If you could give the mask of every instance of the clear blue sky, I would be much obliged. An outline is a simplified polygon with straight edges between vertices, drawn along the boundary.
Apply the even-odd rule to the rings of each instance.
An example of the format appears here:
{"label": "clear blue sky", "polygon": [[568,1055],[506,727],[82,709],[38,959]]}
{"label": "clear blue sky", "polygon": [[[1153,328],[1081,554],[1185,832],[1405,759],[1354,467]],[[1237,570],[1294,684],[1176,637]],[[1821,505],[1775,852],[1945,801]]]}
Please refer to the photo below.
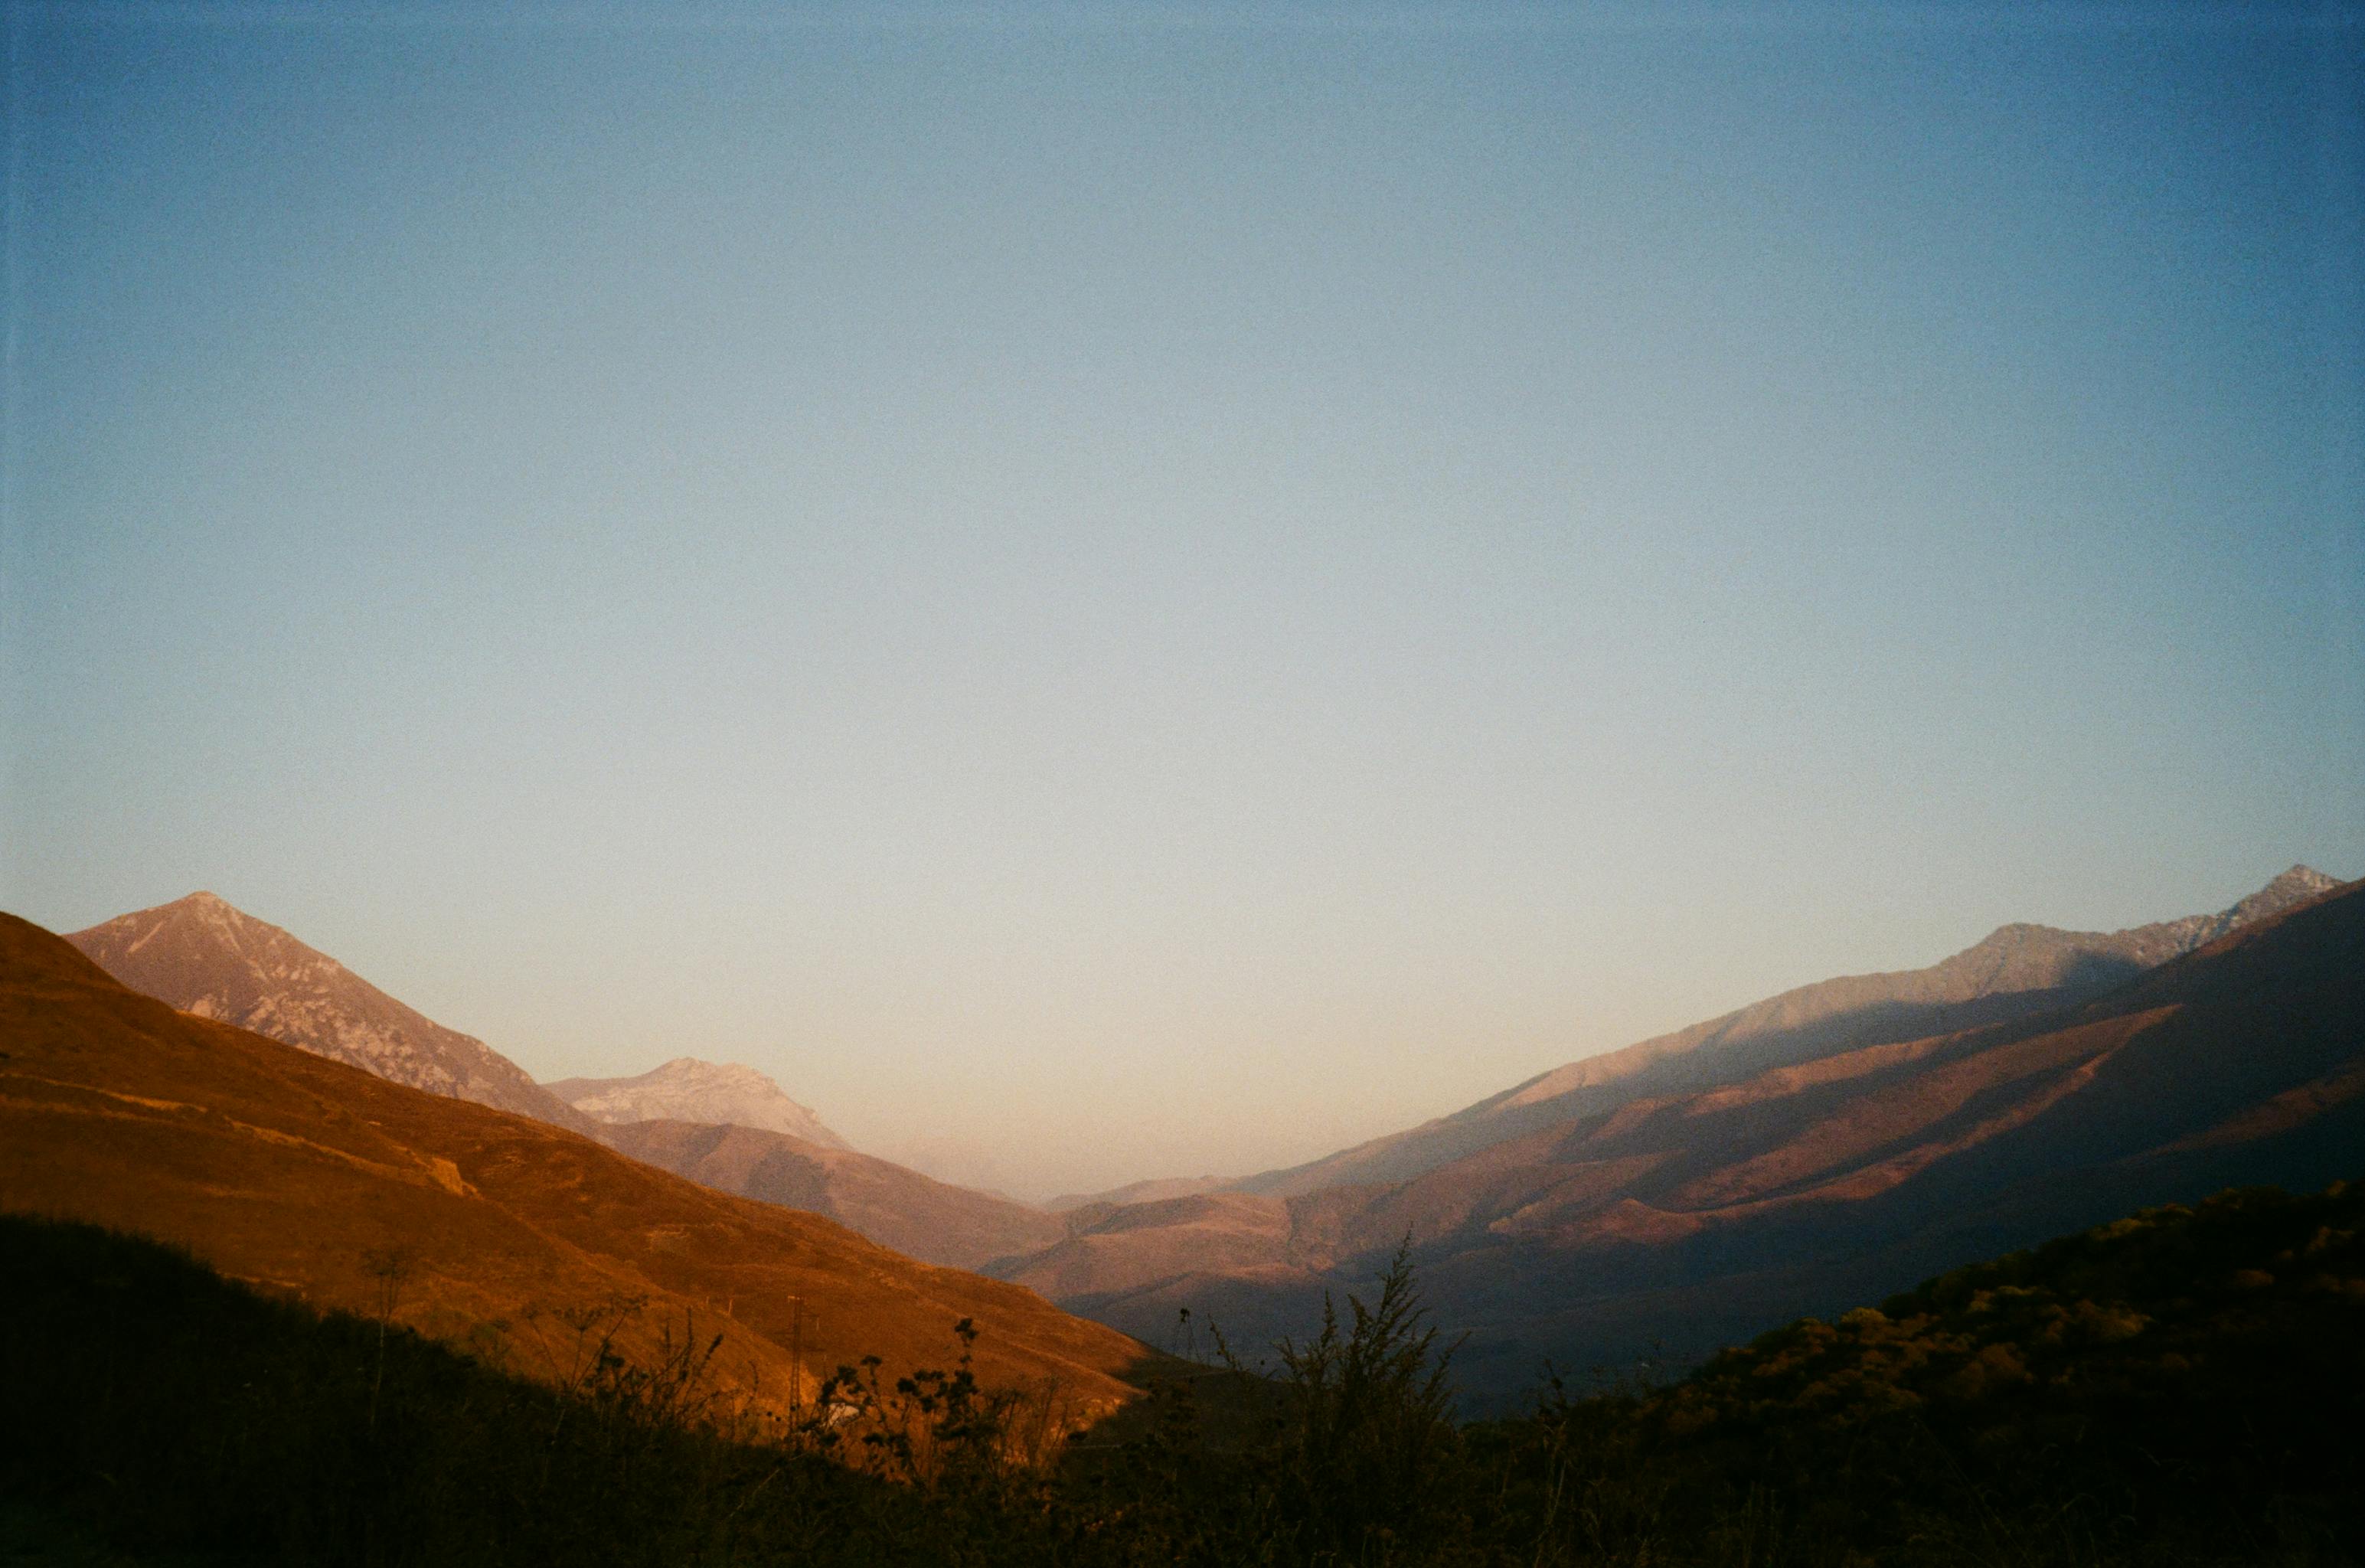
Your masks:
{"label": "clear blue sky", "polygon": [[679,1053],[757,1064],[860,1145],[1028,1193],[1283,1163],[1450,1110],[1545,1068],[1827,974],[1929,963],[2010,919],[2103,928],[2223,905],[2295,860],[2365,874],[2365,24],[2351,7],[1878,7],[1255,11],[1136,6],[937,11],[9,5],[0,905],[62,930],[208,887],[544,1075],[632,1072]]}

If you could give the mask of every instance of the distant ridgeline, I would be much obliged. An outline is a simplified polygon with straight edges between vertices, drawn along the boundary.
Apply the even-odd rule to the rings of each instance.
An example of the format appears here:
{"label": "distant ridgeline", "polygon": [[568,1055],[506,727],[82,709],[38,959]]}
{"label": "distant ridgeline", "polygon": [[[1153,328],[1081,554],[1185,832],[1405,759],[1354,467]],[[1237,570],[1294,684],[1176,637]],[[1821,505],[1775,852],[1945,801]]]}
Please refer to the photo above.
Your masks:
{"label": "distant ridgeline", "polygon": [[2303,1189],[2351,1174],[2365,1140],[2365,888],[2296,867],[2226,910],[2104,935],[2011,925],[1930,969],[1825,980],[1626,1050],[1571,1064],[1455,1114],[1324,1159],[1220,1187],[1074,1205],[1057,1245],[988,1266],[1070,1309],[1164,1344],[1184,1311],[1254,1340],[1293,1331],[1331,1294],[1366,1279],[1407,1236],[1439,1314],[1470,1334],[1461,1370],[1477,1408],[1511,1408],[1548,1360],[1567,1368],[1662,1353],[1693,1361],[1789,1317],[1877,1298],[1934,1271],[2155,1204],[2261,1182]]}

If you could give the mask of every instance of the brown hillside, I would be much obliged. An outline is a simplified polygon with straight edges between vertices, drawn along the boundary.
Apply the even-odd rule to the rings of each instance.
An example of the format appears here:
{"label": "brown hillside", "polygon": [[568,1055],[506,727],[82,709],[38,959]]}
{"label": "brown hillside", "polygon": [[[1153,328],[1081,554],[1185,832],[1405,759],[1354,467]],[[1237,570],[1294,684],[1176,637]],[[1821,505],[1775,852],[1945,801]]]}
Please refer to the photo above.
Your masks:
{"label": "brown hillside", "polygon": [[533,1119],[418,1091],[238,1028],[185,1014],[123,988],[59,938],[13,916],[0,915],[0,1202],[10,1211],[84,1220],[174,1242],[224,1273],[331,1306],[372,1312],[383,1288],[372,1264],[398,1252],[408,1260],[398,1316],[433,1336],[502,1352],[526,1372],[549,1372],[572,1340],[562,1317],[629,1300],[644,1304],[622,1343],[645,1351],[660,1327],[694,1311],[700,1329],[725,1334],[717,1371],[741,1390],[770,1403],[839,1364],[875,1352],[893,1370],[949,1361],[957,1319],[976,1320],[980,1377],[995,1383],[1056,1383],[1077,1411],[1108,1408],[1126,1398],[1144,1348],[1123,1335],[1059,1312],[1026,1289],[904,1259],[814,1215],[712,1191]]}
{"label": "brown hillside", "polygon": [[891,1162],[764,1129],[648,1119],[602,1127],[602,1140],[630,1155],[709,1186],[830,1217],[878,1243],[925,1261],[967,1268],[1051,1246],[1066,1234],[1060,1218],[1009,1199],[939,1182]]}

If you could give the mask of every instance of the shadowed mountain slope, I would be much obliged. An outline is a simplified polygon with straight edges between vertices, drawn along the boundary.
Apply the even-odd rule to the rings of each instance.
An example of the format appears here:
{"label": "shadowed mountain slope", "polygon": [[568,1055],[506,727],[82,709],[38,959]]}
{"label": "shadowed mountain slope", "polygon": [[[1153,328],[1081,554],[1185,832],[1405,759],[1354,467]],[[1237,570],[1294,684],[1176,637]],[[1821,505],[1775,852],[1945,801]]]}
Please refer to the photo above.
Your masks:
{"label": "shadowed mountain slope", "polygon": [[2340,885],[2336,878],[2296,865],[2257,891],[2215,914],[2187,916],[2113,933],[2084,933],[2019,924],[2001,927],[1979,943],[1928,969],[1833,979],[1798,988],[1691,1027],[1553,1070],[1448,1116],[1296,1167],[1248,1178],[1236,1184],[1241,1191],[1291,1197],[1338,1185],[1399,1182],[1494,1145],[1655,1094],[1736,1081],[1754,1072],[1876,1045],[1905,1041],[2046,1014],[2094,996],[2235,930],[2295,907]]}
{"label": "shadowed mountain slope", "polygon": [[1120,1334],[1065,1315],[1019,1287],[909,1260],[814,1215],[712,1191],[538,1120],[430,1093],[133,993],[59,939],[13,916],[0,916],[0,1200],[10,1211],[96,1223],[179,1245],[223,1273],[324,1306],[375,1313],[392,1292],[401,1319],[442,1339],[467,1342],[532,1372],[557,1376],[580,1350],[571,1325],[613,1323],[627,1355],[655,1356],[661,1329],[724,1335],[714,1370],[741,1393],[775,1405],[842,1362],[877,1352],[891,1370],[949,1362],[956,1320],[975,1320],[980,1376],[997,1383],[1057,1383],[1078,1416],[1121,1403],[1144,1349]]}
{"label": "shadowed mountain slope", "polygon": [[370,1071],[391,1081],[518,1113],[580,1131],[590,1131],[594,1121],[534,1082],[523,1070],[480,1041],[435,1023],[281,929],[245,913],[212,893],[201,891],[163,906],[129,913],[64,937],[126,987],[189,1013],[230,1024]]}
{"label": "shadowed mountain slope", "polygon": [[638,1076],[605,1079],[574,1078],[544,1083],[542,1087],[602,1125],[613,1126],[663,1120],[767,1130],[827,1149],[845,1149],[849,1147],[810,1109],[789,1097],[772,1079],[753,1068],[735,1064],[716,1064],[684,1056]]}
{"label": "shadowed mountain slope", "polygon": [[736,1126],[711,1126],[676,1120],[642,1120],[604,1127],[603,1140],[640,1159],[718,1189],[828,1216],[876,1242],[925,1261],[969,1269],[1052,1245],[1066,1234],[1061,1219],[1015,1201],[934,1181],[901,1166],[839,1148],[826,1148],[774,1131]]}
{"label": "shadowed mountain slope", "polygon": [[1401,1182],[1339,1187],[1285,1198],[1235,1193],[1236,1212],[1148,1204],[1074,1215],[1068,1240],[998,1269],[1074,1308],[1157,1337],[1186,1305],[1251,1340],[1303,1322],[1327,1286],[1358,1282],[1397,1240],[1412,1237],[1440,1321],[1476,1331],[1466,1365],[1481,1394],[1514,1393],[1550,1354],[1565,1366],[1631,1353],[1654,1340],[1694,1354],[1788,1317],[1879,1294],[1937,1269],[2126,1210],[2247,1182],[2316,1186],[2344,1174],[2365,1142],[2365,888],[2351,887],[2253,921],[2096,999],[2030,1018],[1831,1053],[1704,1087],[1635,1097],[1494,1145]]}
{"label": "shadowed mountain slope", "polygon": [[1204,1176],[1194,1178],[1170,1178],[1143,1180],[1097,1193],[1063,1193],[1047,1200],[1041,1206],[1054,1213],[1066,1213],[1096,1205],[1118,1205],[1191,1196],[1218,1191],[1234,1184],[1222,1177]]}

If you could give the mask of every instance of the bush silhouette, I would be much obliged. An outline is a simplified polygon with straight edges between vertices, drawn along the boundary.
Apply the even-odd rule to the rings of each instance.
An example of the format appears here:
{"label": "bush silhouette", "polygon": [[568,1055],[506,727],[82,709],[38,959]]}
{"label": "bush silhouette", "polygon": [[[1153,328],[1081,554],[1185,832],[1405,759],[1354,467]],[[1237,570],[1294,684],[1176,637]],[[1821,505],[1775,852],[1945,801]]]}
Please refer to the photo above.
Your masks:
{"label": "bush silhouette", "polygon": [[1436,1522],[1433,1501],[1455,1434],[1447,1373],[1452,1348],[1440,1349],[1416,1282],[1407,1241],[1400,1245],[1382,1276],[1374,1305],[1350,1295],[1351,1320],[1343,1329],[1334,1302],[1326,1294],[1321,1328],[1304,1344],[1285,1339],[1277,1348],[1288,1413],[1278,1434],[1279,1512],[1299,1528],[1309,1550],[1356,1558],[1370,1545],[1415,1545]]}
{"label": "bush silhouette", "polygon": [[1371,1303],[1352,1296],[1260,1377],[1223,1346],[1218,1368],[1174,1363],[1124,1436],[1056,1446],[1048,1407],[1028,1392],[981,1387],[969,1353],[989,1324],[950,1325],[948,1365],[888,1381],[875,1358],[838,1371],[817,1405],[783,1425],[717,1402],[704,1373],[723,1343],[685,1319],[640,1363],[615,1351],[630,1299],[544,1313],[509,1338],[544,1352],[540,1382],[471,1359],[389,1324],[405,1276],[389,1259],[377,1316],[321,1314],[227,1281],[169,1249],[84,1226],[0,1216],[0,1545],[93,1561],[394,1564],[1056,1563],[1092,1568],[1179,1564],[1953,1565],[2346,1564],[2365,1557],[2365,1189],[2304,1196],[2247,1191],[2142,1215],[1939,1278],[1872,1308],[1784,1327],[1667,1386],[1544,1387],[1528,1417],[1460,1426],[1450,1417],[1449,1350],[1424,1311],[1408,1251],[1399,1249]]}

